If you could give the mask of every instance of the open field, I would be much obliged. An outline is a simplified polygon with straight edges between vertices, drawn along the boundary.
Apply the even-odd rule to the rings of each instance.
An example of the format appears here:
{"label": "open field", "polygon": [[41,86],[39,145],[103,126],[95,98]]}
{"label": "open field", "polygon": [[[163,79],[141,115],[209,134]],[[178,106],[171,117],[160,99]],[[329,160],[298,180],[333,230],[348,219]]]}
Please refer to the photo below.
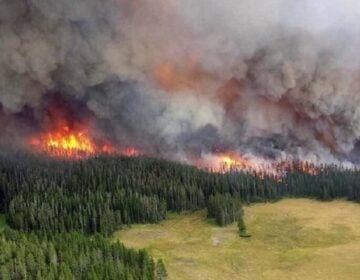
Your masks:
{"label": "open field", "polygon": [[250,239],[239,238],[236,224],[221,229],[206,219],[204,211],[183,215],[170,215],[169,219],[157,225],[136,225],[129,229],[117,232],[113,237],[119,239],[128,246],[138,248],[147,247],[155,258],[160,257],[164,259],[169,275],[169,280],[222,279],[307,279],[316,280],[360,279],[360,204],[343,201],[321,202],[304,199],[287,199],[271,204],[255,204],[244,208],[248,231],[253,235]]}

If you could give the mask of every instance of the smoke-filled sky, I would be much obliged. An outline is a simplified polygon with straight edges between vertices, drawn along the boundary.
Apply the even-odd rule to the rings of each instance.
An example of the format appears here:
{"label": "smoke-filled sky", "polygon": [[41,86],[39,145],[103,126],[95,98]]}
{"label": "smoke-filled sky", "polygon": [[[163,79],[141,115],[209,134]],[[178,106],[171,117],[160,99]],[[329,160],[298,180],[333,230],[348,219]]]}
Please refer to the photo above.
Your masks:
{"label": "smoke-filled sky", "polygon": [[360,62],[358,55],[360,44],[360,2],[356,0],[82,0],[0,0],[0,123],[3,128],[1,138],[9,140],[23,147],[28,135],[49,129],[48,108],[54,99],[72,112],[74,118],[91,117],[91,134],[105,135],[117,146],[137,146],[151,154],[182,159],[191,155],[204,155],[219,152],[230,151],[272,158],[288,156],[310,160],[331,162],[339,160],[356,158],[356,144],[360,138]]}

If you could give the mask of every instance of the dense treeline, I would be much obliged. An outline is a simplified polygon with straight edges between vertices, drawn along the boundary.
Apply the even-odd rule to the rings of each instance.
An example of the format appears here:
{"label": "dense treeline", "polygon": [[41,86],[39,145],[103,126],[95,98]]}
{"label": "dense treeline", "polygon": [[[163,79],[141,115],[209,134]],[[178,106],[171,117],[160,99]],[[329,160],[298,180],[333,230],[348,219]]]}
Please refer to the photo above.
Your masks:
{"label": "dense treeline", "polygon": [[336,198],[344,198],[356,202],[360,202],[360,171],[340,168],[336,166],[327,166],[321,168],[316,175],[313,175],[302,172],[292,172],[288,174],[281,185],[283,194],[295,197],[306,197],[315,198],[321,200],[330,200]]}
{"label": "dense treeline", "polygon": [[[353,170],[342,170],[334,166],[322,167],[316,176],[303,172],[301,168],[294,165],[291,171],[280,181],[274,178],[236,172],[221,174],[205,172],[192,167],[166,161],[147,158],[102,157],[76,162],[61,162],[57,161],[24,159],[17,161],[13,159],[0,159],[0,199],[3,212],[7,213],[7,222],[14,228],[28,231],[35,230],[62,232],[74,230],[87,233],[99,232],[108,235],[123,225],[135,223],[155,223],[165,218],[167,211],[184,211],[201,209],[207,206],[213,209],[213,197],[220,194],[229,196],[243,203],[273,201],[285,196],[294,197],[307,197],[325,200],[341,197],[360,202],[360,172]],[[219,213],[215,214],[210,208],[210,217],[226,215],[223,207],[217,207]]]}
{"label": "dense treeline", "polygon": [[294,164],[281,180],[261,174],[246,174],[239,172],[231,172],[223,174],[202,171],[192,167],[166,161],[146,158],[101,157],[76,162],[27,157],[0,157],[0,212],[5,214],[7,222],[12,228],[22,230],[18,232],[8,229],[0,234],[0,279],[165,279],[166,275],[165,265],[161,261],[155,264],[145,251],[136,252],[125,248],[119,244],[112,244],[101,235],[86,236],[82,233],[100,233],[107,236],[124,225],[136,223],[155,223],[165,219],[167,211],[191,211],[208,207],[208,217],[213,218],[220,225],[226,225],[237,220],[240,236],[248,237],[242,216],[241,203],[272,201],[285,197],[305,197],[327,200],[343,197],[360,203],[360,172],[356,170],[346,170],[333,166],[322,167],[316,170],[316,175],[303,172],[305,166]]}
{"label": "dense treeline", "polygon": [[224,226],[232,223],[238,221],[242,213],[241,203],[239,199],[233,197],[228,193],[226,194],[218,194],[210,196],[208,202],[207,210],[207,214],[209,218],[215,218],[216,223],[221,226]]}
{"label": "dense treeline", "polygon": [[111,243],[105,239],[100,235],[95,235],[90,238],[78,233],[41,234],[23,233],[9,229],[5,229],[0,235],[0,279],[4,280],[13,279],[60,279],[64,280],[79,279],[89,280],[106,279],[143,280],[156,278],[155,271],[156,266],[151,258],[145,250],[137,251],[125,248],[121,243]]}

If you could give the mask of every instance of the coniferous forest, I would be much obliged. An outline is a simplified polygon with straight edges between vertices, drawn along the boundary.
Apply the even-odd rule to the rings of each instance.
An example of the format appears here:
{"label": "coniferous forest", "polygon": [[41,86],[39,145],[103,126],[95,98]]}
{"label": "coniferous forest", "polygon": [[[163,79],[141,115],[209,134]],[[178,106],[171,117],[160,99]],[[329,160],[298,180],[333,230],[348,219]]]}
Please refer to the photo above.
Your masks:
{"label": "coniferous forest", "polygon": [[192,167],[167,161],[142,157],[135,158],[119,157],[100,157],[79,161],[62,161],[21,155],[13,157],[2,157],[0,161],[0,211],[5,215],[7,224],[12,228],[7,228],[0,233],[0,279],[161,279],[164,268],[161,259],[157,264],[145,250],[137,251],[129,249],[118,243],[111,243],[108,238],[114,231],[135,223],[156,223],[165,219],[168,211],[182,212],[207,208],[209,218],[214,218],[217,224],[222,226],[242,219],[241,204],[274,201],[284,197],[299,197],[329,200],[336,198],[344,198],[356,202],[360,202],[360,172],[356,170],[347,170],[333,166],[322,166],[315,175],[308,174],[295,164],[281,180],[269,176],[231,172],[224,174],[202,171]]}
{"label": "coniferous forest", "polygon": [[145,250],[136,251],[125,248],[122,244],[109,242],[100,235],[95,235],[90,238],[78,233],[66,233],[52,234],[40,233],[36,234],[32,233],[26,234],[9,229],[5,229],[0,238],[1,254],[1,279],[64,279],[62,280],[74,279],[155,279],[154,270],[155,266],[154,262]]}

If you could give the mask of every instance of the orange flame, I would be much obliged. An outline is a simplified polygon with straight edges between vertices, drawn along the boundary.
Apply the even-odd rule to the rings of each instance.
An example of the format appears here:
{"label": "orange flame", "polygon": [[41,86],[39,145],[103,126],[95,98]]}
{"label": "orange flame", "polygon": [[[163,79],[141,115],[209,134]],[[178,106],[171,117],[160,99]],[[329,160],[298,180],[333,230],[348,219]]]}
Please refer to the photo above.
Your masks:
{"label": "orange flame", "polygon": [[202,160],[197,164],[198,168],[206,169],[212,172],[225,173],[235,171],[243,171],[251,174],[255,174],[262,179],[266,176],[271,177],[278,181],[281,181],[283,177],[288,173],[286,172],[297,170],[308,174],[314,176],[319,173],[319,167],[308,162],[278,161],[259,158],[252,156],[242,156],[236,153],[222,153],[218,154],[215,154],[203,156]]}
{"label": "orange flame", "polygon": [[143,154],[144,153],[140,150],[134,147],[130,147],[125,149],[124,149],[120,151],[120,154],[124,156],[131,157],[137,157]]}
{"label": "orange flame", "polygon": [[203,154],[200,159],[198,159],[196,164],[198,168],[208,170],[212,172],[221,173],[225,173],[233,171],[241,171],[256,172],[261,170],[261,166],[257,163],[255,158],[245,157],[235,153],[226,152],[226,153]]}
{"label": "orange flame", "polygon": [[129,157],[135,157],[144,154],[140,150],[134,147],[130,147],[120,150],[107,142],[101,145],[97,145],[92,139],[86,129],[77,130],[68,128],[70,126],[63,126],[58,130],[45,133],[35,137],[31,138],[30,142],[33,148],[38,152],[44,153],[52,157],[75,159],[79,159],[97,155],[100,154],[116,154]]}
{"label": "orange flame", "polygon": [[241,157],[237,155],[226,154],[220,156],[220,162],[218,168],[219,171],[227,171],[233,169],[242,169],[240,170],[247,169],[256,169],[256,166],[248,160]]}
{"label": "orange flame", "polygon": [[31,143],[37,150],[45,153],[51,156],[73,158],[83,157],[93,155],[100,152],[111,152],[112,148],[108,145],[104,145],[101,147],[96,146],[89,135],[87,130],[78,130],[70,129],[69,126],[64,126],[56,131],[45,133],[31,139]]}

